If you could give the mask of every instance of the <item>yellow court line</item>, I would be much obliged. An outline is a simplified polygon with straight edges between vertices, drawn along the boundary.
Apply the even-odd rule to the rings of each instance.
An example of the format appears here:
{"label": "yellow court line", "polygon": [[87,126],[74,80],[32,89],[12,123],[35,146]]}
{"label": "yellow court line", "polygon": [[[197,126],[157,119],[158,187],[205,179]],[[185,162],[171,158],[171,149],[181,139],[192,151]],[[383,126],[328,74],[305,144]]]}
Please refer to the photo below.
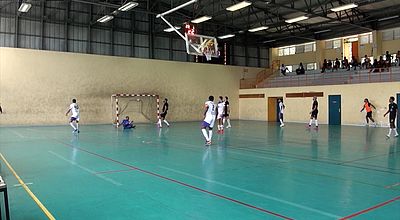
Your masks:
{"label": "yellow court line", "polygon": [[1,153],[0,152],[0,156],[1,158],[13,174],[19,182],[21,185],[29,195],[35,202],[39,207],[45,214],[50,220],[55,220],[55,218],[40,201],[33,193],[23,181],[18,175],[12,167]]}

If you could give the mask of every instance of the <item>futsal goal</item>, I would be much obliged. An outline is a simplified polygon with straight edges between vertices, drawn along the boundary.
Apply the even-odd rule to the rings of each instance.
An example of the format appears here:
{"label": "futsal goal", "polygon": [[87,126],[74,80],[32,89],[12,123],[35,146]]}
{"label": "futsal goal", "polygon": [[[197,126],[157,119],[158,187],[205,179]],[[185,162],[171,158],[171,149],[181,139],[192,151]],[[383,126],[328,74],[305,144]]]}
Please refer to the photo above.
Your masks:
{"label": "futsal goal", "polygon": [[160,108],[159,101],[160,103],[159,95],[153,94],[112,94],[111,99],[112,117],[113,125],[119,126],[121,121],[127,116],[136,123],[148,123],[157,122],[160,114]]}

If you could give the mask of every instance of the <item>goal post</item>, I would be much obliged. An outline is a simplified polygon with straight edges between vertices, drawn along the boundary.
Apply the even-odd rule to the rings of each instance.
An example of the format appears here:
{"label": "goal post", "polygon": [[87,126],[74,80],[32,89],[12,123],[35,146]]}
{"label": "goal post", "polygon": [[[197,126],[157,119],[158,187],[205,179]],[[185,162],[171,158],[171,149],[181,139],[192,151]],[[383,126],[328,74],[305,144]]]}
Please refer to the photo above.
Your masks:
{"label": "goal post", "polygon": [[130,94],[122,93],[120,94],[115,94],[111,95],[111,100],[112,118],[113,122],[112,123],[118,127],[120,124],[121,116],[125,115],[130,116],[130,119],[136,122],[152,122],[154,119],[154,122],[158,121],[160,114],[160,100],[159,95],[155,94]]}

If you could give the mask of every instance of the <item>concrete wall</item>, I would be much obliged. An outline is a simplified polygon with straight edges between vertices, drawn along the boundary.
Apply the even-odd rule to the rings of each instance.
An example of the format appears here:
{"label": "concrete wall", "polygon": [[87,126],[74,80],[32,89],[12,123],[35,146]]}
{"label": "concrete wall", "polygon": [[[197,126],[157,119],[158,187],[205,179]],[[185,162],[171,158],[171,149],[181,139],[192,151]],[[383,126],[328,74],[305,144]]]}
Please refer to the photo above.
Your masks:
{"label": "concrete wall", "polygon": [[[158,94],[162,97],[168,97],[170,102],[170,109],[168,117],[171,121],[201,120],[204,104],[209,95],[226,95],[230,97],[232,118],[238,118],[239,112],[238,102],[239,82],[243,72],[243,67],[189,63],[142,59],[102,56],[7,48],[0,48],[0,102],[4,112],[0,117],[0,124],[5,125],[36,124],[61,124],[66,123],[68,119],[64,114],[72,98],[77,98],[81,111],[81,123],[110,123],[112,119],[110,99],[111,94],[118,93],[151,93]],[[262,69],[246,67],[250,74],[258,72]]]}
{"label": "concrete wall", "polygon": [[354,84],[350,85],[320,86],[304,87],[269,88],[259,89],[252,89],[240,90],[240,94],[265,94],[265,98],[242,98],[239,100],[240,110],[240,119],[261,120],[268,120],[268,97],[284,97],[284,102],[286,106],[285,115],[285,120],[289,122],[307,122],[309,119],[309,113],[311,109],[312,98],[286,98],[285,93],[312,92],[324,92],[324,97],[319,97],[319,121],[322,123],[328,123],[328,95],[341,95],[342,106],[341,110],[342,124],[350,124],[359,125],[365,122],[365,112],[360,113],[364,98],[368,98],[377,108],[374,112],[373,116],[380,125],[387,125],[388,119],[383,117],[383,113],[387,111],[388,99],[391,95],[396,97],[396,93],[400,93],[400,82],[393,82],[391,83]]}

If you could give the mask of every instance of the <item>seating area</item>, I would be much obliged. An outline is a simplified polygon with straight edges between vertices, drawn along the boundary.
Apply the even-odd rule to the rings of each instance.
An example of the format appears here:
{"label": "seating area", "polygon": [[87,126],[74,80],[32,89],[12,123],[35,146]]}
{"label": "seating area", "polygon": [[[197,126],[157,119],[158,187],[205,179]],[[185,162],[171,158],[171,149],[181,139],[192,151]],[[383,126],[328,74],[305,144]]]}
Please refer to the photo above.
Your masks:
{"label": "seating area", "polygon": [[377,72],[370,72],[370,69],[352,70],[348,71],[344,69],[339,69],[338,71],[321,73],[317,70],[313,71],[306,71],[306,74],[302,75],[271,76],[262,83],[259,84],[255,87],[260,88],[287,87],[300,86],[334,85],[364,83],[385,82],[400,81],[400,67],[393,67],[381,69]]}

